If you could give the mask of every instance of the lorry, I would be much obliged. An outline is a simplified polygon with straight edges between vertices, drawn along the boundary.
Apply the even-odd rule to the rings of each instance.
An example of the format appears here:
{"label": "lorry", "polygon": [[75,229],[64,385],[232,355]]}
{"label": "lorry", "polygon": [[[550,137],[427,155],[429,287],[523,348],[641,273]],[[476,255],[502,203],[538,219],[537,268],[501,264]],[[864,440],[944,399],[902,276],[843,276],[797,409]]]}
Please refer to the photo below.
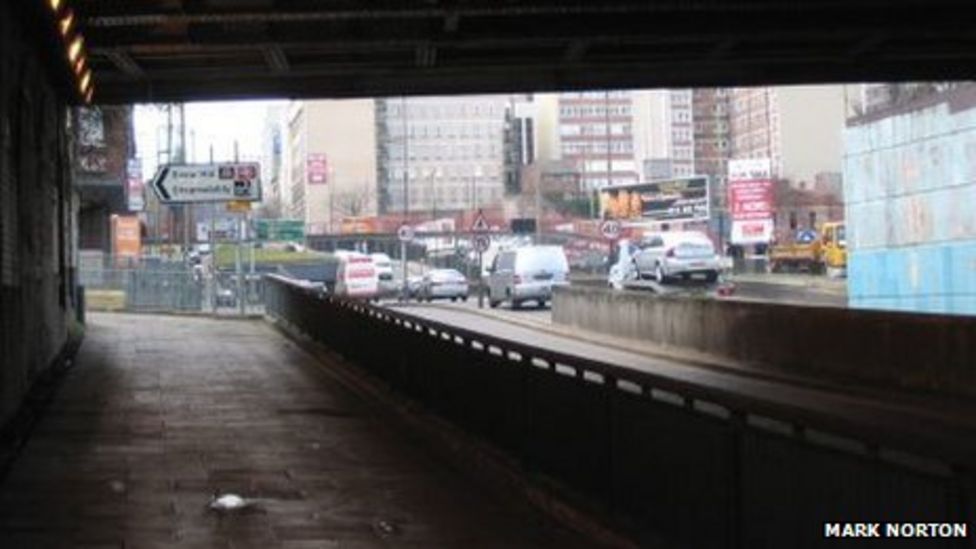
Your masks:
{"label": "lorry", "polygon": [[771,272],[807,272],[815,274],[825,274],[832,278],[842,277],[846,276],[847,257],[845,224],[841,222],[829,222],[822,225],[819,235],[811,231],[801,231],[791,242],[774,245],[769,252],[769,268]]}

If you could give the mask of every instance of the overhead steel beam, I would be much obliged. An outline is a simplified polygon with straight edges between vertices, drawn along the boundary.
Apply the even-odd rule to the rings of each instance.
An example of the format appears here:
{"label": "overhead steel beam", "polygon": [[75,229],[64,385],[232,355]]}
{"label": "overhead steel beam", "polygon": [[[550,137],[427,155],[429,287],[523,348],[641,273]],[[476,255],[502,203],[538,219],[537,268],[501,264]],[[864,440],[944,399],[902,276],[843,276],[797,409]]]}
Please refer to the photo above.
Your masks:
{"label": "overhead steel beam", "polygon": [[262,49],[267,63],[271,70],[276,73],[288,73],[290,66],[287,56],[280,46],[276,44],[267,44]]}
{"label": "overhead steel beam", "polygon": [[112,62],[120,71],[130,78],[135,79],[141,79],[145,78],[146,74],[142,67],[123,49],[113,49],[101,50],[97,52],[91,52],[95,55],[102,55]]}

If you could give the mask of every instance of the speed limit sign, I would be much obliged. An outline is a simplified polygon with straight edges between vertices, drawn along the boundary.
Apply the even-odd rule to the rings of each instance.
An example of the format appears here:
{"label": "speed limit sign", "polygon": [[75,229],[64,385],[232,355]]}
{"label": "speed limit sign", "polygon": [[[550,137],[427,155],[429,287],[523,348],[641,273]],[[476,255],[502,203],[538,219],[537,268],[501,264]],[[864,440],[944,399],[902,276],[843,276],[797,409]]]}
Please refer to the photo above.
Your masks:
{"label": "speed limit sign", "polygon": [[619,221],[613,220],[604,220],[600,226],[600,232],[607,240],[614,240],[619,237],[621,230],[621,225]]}

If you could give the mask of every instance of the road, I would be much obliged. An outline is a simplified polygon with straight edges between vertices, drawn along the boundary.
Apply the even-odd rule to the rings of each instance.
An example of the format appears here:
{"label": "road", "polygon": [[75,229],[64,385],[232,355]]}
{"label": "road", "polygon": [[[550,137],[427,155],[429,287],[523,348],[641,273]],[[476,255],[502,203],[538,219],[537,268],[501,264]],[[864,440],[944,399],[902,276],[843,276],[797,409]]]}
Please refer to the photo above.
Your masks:
{"label": "road", "polygon": [[[735,290],[734,295],[720,299],[746,301],[779,303],[795,305],[841,307],[847,307],[847,298],[843,281],[831,281],[822,277],[792,276],[744,276],[735,280]],[[495,309],[489,308],[486,300],[480,313],[494,318],[547,325],[551,324],[551,307],[539,308],[530,303],[514,311],[509,304],[504,304]],[[451,308],[462,311],[479,312],[477,299],[473,296],[466,302],[437,301],[433,304],[438,308]],[[592,282],[588,285],[593,285],[599,282]]]}

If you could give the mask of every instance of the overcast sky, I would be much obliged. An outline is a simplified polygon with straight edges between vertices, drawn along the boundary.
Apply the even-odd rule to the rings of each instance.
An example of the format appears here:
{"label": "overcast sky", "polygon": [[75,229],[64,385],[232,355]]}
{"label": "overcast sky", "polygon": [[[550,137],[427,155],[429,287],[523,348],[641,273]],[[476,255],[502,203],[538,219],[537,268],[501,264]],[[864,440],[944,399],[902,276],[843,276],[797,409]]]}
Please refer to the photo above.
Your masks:
{"label": "overcast sky", "polygon": [[[187,162],[209,162],[209,149],[213,146],[215,162],[233,160],[234,142],[238,142],[241,160],[260,160],[263,126],[268,107],[283,101],[235,101],[230,102],[210,102],[190,103],[186,105],[187,138],[188,143]],[[148,179],[155,173],[157,157],[157,141],[162,141],[161,146],[165,148],[165,129],[167,122],[166,112],[161,106],[149,105],[137,105],[134,117],[137,155],[142,158],[144,177]]]}

